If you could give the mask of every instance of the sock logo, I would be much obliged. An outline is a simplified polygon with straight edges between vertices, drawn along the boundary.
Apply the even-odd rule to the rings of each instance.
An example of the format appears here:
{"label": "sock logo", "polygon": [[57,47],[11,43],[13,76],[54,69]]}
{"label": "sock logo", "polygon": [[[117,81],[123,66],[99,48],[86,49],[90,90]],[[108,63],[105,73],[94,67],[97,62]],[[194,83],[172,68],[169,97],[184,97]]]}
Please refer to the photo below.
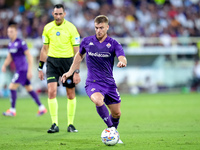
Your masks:
{"label": "sock logo", "polygon": [[103,121],[104,120],[107,121],[108,119],[108,117],[104,117]]}

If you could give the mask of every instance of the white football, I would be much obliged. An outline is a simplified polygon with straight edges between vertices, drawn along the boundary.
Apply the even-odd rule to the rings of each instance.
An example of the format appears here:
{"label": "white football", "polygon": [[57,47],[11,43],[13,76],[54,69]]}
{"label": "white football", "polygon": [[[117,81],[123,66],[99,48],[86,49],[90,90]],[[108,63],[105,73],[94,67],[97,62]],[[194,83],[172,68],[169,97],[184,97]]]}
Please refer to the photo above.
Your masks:
{"label": "white football", "polygon": [[104,144],[110,146],[112,146],[118,143],[119,139],[119,134],[117,130],[116,131],[115,127],[110,127],[112,128],[107,128],[102,131],[101,135],[101,139]]}

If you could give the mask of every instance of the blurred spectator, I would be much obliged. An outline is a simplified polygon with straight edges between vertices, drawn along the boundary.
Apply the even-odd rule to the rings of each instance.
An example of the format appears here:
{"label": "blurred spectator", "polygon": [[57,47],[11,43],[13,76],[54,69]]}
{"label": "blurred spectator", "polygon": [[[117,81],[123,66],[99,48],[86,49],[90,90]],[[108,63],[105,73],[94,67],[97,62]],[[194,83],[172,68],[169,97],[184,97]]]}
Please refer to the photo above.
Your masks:
{"label": "blurred spectator", "polygon": [[151,78],[150,76],[146,76],[145,79],[143,86],[141,87],[141,91],[151,93],[157,93],[158,92],[158,88],[156,84]]}
{"label": "blurred spectator", "polygon": [[199,60],[196,60],[194,64],[193,73],[193,77],[191,85],[191,90],[194,91],[198,90],[198,89],[200,85],[200,65]]}
{"label": "blurred spectator", "polygon": [[2,88],[1,93],[2,97],[6,98],[10,96],[10,91],[7,86],[6,83],[3,87],[3,90]]}
{"label": "blurred spectator", "polygon": [[[89,35],[94,34],[93,27],[93,18],[97,15],[101,14],[109,16],[110,24],[109,35],[113,37],[138,37],[142,36],[147,37],[166,37],[169,39],[163,43],[164,46],[168,46],[170,37],[179,37],[196,36],[200,36],[200,0],[141,0],[143,1],[135,0],[81,0],[77,1],[63,1],[63,3],[67,9],[67,19],[76,25],[80,34],[82,38]],[[15,0],[12,6],[6,6],[5,0],[0,0],[0,38],[7,38],[6,31],[7,26],[10,21],[14,21],[18,23],[23,37],[26,38],[41,38],[43,28],[46,23],[52,20],[51,9],[53,5],[50,0],[40,1],[41,5],[35,5],[40,2],[37,0],[32,4],[30,0],[24,4],[22,0]]]}
{"label": "blurred spectator", "polygon": [[126,94],[130,93],[130,86],[128,84],[128,76],[124,76],[123,80],[122,81],[118,86],[118,89],[120,93],[126,93]]}

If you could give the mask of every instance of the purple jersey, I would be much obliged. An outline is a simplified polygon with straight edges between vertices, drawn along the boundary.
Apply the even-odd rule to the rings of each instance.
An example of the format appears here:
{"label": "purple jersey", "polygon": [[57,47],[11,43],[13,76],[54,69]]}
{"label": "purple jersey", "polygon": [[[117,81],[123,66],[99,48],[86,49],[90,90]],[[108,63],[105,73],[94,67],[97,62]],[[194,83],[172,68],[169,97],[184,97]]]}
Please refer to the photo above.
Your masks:
{"label": "purple jersey", "polygon": [[18,72],[19,71],[27,71],[28,69],[28,65],[25,54],[24,53],[27,49],[28,51],[28,48],[25,41],[22,40],[17,38],[14,42],[10,42],[8,46],[8,50],[11,55],[16,67],[16,71]]}
{"label": "purple jersey", "polygon": [[107,37],[101,44],[98,40],[95,35],[91,36],[90,36],[83,39],[81,43],[79,52],[82,54],[85,54],[86,52],[86,61],[88,69],[87,79],[86,82],[97,82],[102,84],[106,86],[116,86],[115,81],[113,77],[113,73],[114,57],[117,56],[117,57],[121,56],[125,56],[122,46],[115,40],[110,37]]}

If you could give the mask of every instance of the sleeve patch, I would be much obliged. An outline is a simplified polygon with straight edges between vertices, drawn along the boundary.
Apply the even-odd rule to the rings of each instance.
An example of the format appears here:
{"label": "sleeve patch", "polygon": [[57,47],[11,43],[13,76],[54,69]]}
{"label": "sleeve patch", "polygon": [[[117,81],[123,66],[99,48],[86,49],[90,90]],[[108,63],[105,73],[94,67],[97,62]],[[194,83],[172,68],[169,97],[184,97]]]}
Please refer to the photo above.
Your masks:
{"label": "sleeve patch", "polygon": [[74,44],[76,45],[80,44],[80,37],[76,37],[75,39],[75,43]]}

